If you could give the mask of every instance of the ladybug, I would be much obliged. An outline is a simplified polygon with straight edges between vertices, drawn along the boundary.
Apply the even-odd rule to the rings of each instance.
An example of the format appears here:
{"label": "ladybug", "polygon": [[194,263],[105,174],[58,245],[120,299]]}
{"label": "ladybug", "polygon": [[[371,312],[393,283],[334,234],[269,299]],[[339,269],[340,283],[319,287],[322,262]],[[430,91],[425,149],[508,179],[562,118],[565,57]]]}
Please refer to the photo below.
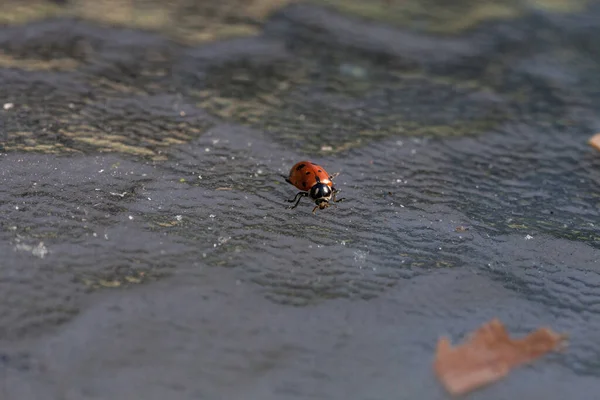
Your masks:
{"label": "ladybug", "polygon": [[334,187],[332,181],[339,173],[330,176],[323,167],[309,161],[300,161],[293,166],[290,171],[289,176],[285,178],[286,181],[302,191],[292,199],[286,201],[296,203],[292,206],[287,208],[291,209],[295,208],[303,197],[309,197],[315,201],[316,205],[313,209],[313,213],[318,209],[323,209],[330,206],[330,201],[334,202],[339,202],[344,200],[344,198],[336,199],[336,195],[341,191]]}

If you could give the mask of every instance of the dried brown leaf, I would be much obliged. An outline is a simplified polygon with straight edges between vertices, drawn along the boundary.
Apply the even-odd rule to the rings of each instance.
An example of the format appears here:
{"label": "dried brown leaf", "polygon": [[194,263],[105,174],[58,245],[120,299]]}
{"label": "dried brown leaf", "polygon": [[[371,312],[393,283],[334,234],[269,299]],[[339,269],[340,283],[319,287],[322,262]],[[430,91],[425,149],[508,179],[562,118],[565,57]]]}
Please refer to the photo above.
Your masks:
{"label": "dried brown leaf", "polygon": [[597,150],[599,150],[600,152],[600,133],[597,133],[589,139],[588,144],[589,144]]}
{"label": "dried brown leaf", "polygon": [[434,371],[446,389],[453,395],[460,395],[494,382],[507,375],[514,368],[522,364],[531,362],[547,353],[562,348],[567,335],[558,334],[548,328],[540,328],[521,339],[511,339],[502,323],[496,318],[476,330],[465,343],[452,348],[449,338],[443,337],[439,339],[434,364]]}

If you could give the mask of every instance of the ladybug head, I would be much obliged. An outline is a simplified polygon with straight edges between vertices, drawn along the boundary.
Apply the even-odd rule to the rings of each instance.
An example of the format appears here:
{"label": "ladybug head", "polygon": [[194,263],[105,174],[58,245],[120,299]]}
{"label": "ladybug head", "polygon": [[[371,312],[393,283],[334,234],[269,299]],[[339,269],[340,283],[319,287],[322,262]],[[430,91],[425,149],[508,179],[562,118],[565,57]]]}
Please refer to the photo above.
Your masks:
{"label": "ladybug head", "polygon": [[331,198],[332,194],[332,190],[327,184],[318,182],[310,190],[309,195],[315,202],[318,205],[322,208],[326,207],[325,203],[328,203]]}

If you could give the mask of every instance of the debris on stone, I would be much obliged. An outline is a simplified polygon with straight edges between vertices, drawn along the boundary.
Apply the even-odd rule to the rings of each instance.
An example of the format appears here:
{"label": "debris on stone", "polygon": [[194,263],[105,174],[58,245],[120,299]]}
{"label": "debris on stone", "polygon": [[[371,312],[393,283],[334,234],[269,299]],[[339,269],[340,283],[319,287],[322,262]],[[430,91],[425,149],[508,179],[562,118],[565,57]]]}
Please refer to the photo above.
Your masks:
{"label": "debris on stone", "polygon": [[106,280],[102,279],[98,281],[98,284],[103,287],[111,288],[115,288],[121,286],[121,282],[117,280]]}
{"label": "debris on stone", "polygon": [[596,149],[600,151],[600,133],[597,133],[589,139],[588,144],[589,144]]}
{"label": "debris on stone", "polygon": [[163,227],[172,227],[177,225],[178,223],[178,221],[170,221],[166,222],[156,222],[156,225]]}
{"label": "debris on stone", "polygon": [[131,276],[125,276],[125,280],[130,283],[134,284],[138,284],[142,282],[143,281],[139,278],[138,278]]}
{"label": "debris on stone", "polygon": [[469,230],[469,228],[465,226],[461,225],[459,227],[458,225],[455,229],[456,232],[464,232],[468,230]]}
{"label": "debris on stone", "polygon": [[483,325],[472,334],[466,342],[458,346],[452,347],[450,341],[447,337],[441,337],[438,342],[434,365],[434,370],[438,378],[449,393],[453,395],[461,395],[497,381],[509,374],[510,370],[522,364],[529,363],[549,352],[562,349],[567,336],[553,331],[549,328],[542,327],[521,339],[511,339],[502,323],[498,319],[494,319]]}
{"label": "debris on stone", "polygon": [[346,64],[341,64],[339,68],[339,71],[342,75],[347,76],[354,78],[359,79],[365,78],[367,75],[367,70],[359,65],[349,64],[344,63]]}
{"label": "debris on stone", "polygon": [[22,243],[18,243],[15,247],[15,250],[20,251],[30,252],[33,256],[44,259],[43,258],[48,254],[48,250],[42,241],[36,246],[30,245]]}
{"label": "debris on stone", "polygon": [[9,110],[13,108],[14,106],[14,104],[12,103],[4,103],[3,108],[5,110]]}

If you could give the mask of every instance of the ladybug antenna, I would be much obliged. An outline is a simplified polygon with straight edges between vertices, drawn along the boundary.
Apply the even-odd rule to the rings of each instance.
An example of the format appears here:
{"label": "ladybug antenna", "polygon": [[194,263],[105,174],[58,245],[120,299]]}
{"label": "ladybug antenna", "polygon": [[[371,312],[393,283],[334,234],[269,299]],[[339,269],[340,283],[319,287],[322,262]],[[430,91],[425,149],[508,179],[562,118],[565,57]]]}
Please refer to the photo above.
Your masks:
{"label": "ladybug antenna", "polygon": [[319,176],[315,174],[316,182],[319,183],[320,183],[320,180]]}

